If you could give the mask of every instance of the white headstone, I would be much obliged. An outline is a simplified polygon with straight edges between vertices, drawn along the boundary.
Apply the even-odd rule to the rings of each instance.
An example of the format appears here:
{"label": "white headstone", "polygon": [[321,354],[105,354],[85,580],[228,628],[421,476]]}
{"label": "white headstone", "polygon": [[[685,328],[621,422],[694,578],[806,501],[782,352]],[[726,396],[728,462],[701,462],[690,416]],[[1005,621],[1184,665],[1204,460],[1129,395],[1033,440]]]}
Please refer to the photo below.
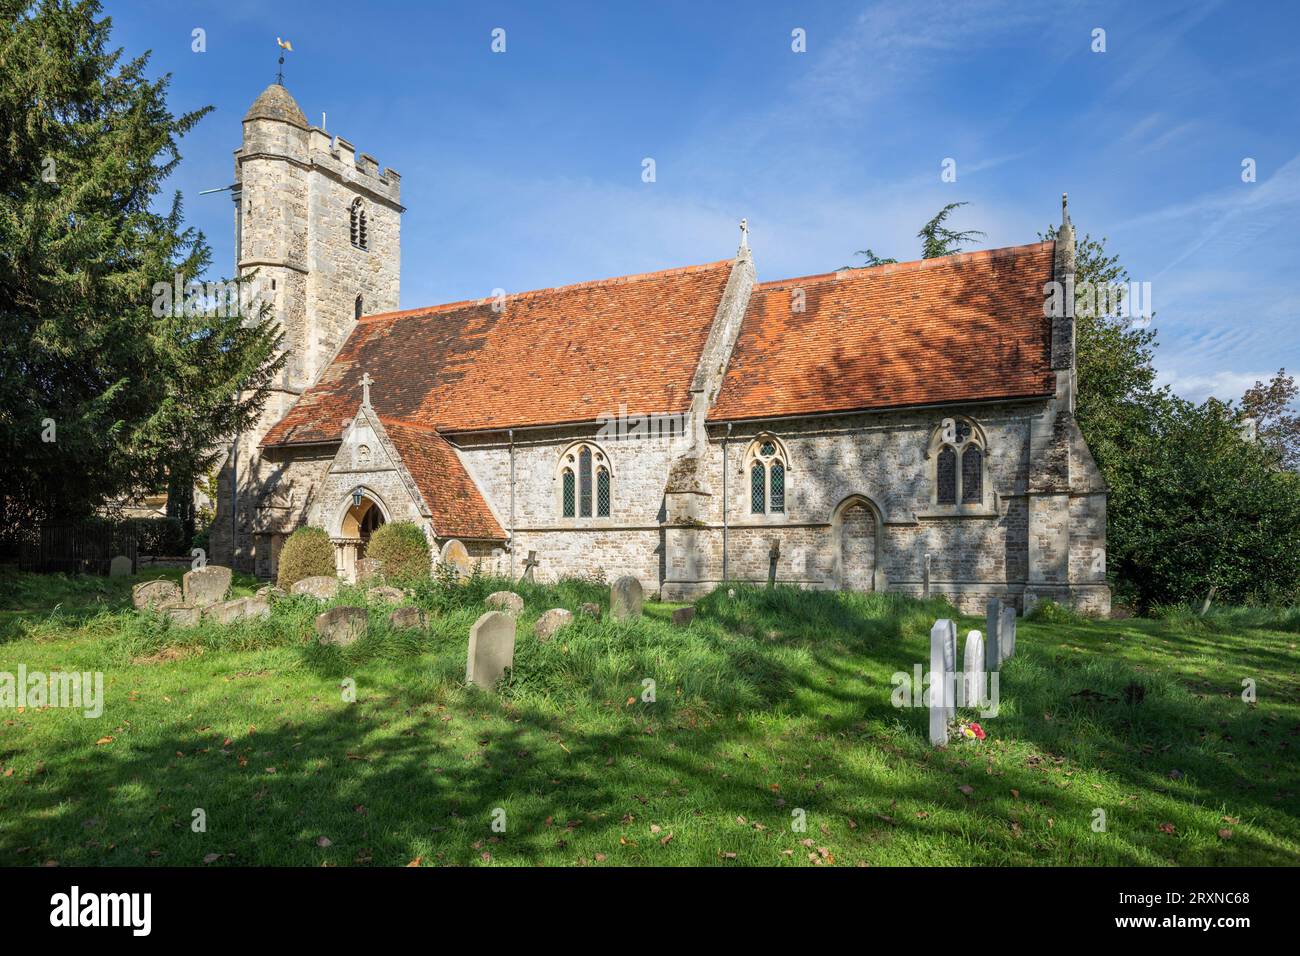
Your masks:
{"label": "white headstone", "polygon": [[956,708],[955,674],[957,666],[957,633],[956,624],[953,620],[944,619],[943,623],[947,626],[944,648],[944,671],[946,678],[944,689],[944,698],[948,716],[950,720],[955,714]]}
{"label": "white headstone", "polygon": [[642,613],[643,601],[643,590],[638,578],[628,575],[618,578],[611,586],[611,618],[615,620],[626,620],[640,617]]}
{"label": "white headstone", "polygon": [[472,683],[490,691],[512,664],[516,633],[516,619],[511,615],[498,611],[488,611],[479,617],[471,629],[468,644],[466,683]]}
{"label": "white headstone", "polygon": [[948,715],[944,688],[950,686],[946,664],[950,620],[939,620],[932,626],[930,644],[930,684],[927,694],[927,701],[929,712],[929,733],[930,743],[935,746],[945,746],[948,739]]}
{"label": "white headstone", "polygon": [[984,673],[984,641],[979,631],[972,630],[968,634],[965,645],[963,672],[963,692],[961,704],[966,707],[975,707],[980,704],[982,691],[985,682]]}
{"label": "white headstone", "polygon": [[1002,636],[1003,652],[1004,659],[1008,659],[1014,656],[1016,648],[1016,616],[1014,606],[1008,605],[1001,609],[1000,632]]}
{"label": "white headstone", "polygon": [[999,670],[1002,657],[1002,648],[1000,628],[1000,602],[996,599],[989,599],[986,606],[986,628],[984,636],[986,666],[990,672]]}

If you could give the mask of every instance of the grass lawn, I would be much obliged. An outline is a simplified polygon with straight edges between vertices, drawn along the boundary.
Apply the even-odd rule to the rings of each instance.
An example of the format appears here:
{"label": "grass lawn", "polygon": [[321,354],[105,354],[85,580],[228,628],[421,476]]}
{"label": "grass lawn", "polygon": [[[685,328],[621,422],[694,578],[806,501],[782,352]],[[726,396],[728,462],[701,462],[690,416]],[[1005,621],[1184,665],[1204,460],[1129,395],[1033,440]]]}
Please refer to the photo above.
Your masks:
{"label": "grass lawn", "polygon": [[[314,603],[302,597],[278,603],[270,620],[182,629],[128,610],[131,580],[0,577],[0,671],[102,670],[107,701],[98,720],[64,708],[0,710],[0,865],[439,865],[1293,865],[1300,862],[1300,686],[1295,669],[1300,613],[1239,609],[1153,620],[1083,622],[1057,609],[1019,626],[1016,657],[1003,667],[999,716],[982,720],[988,739],[928,747],[926,710],[893,708],[891,675],[928,661],[929,626],[950,607],[894,597],[743,588],[703,599],[689,628],[670,624],[671,605],[647,603],[644,619],[628,625],[582,618],[540,646],[530,625],[546,608],[609,600],[607,589],[593,584],[514,585],[526,599],[512,676],[496,695],[463,686],[467,634],[488,592],[509,585],[487,580],[417,595],[433,615],[427,632],[390,632],[377,605],[368,636],[346,651],[310,643]],[[1241,700],[1245,678],[1255,681],[1258,703]],[[206,833],[191,829],[197,808],[206,814]],[[1106,811],[1106,832],[1093,830],[1096,808]],[[655,702],[643,702],[646,680],[654,680]],[[337,604],[365,600],[347,588]],[[982,621],[962,618],[961,636]]]}

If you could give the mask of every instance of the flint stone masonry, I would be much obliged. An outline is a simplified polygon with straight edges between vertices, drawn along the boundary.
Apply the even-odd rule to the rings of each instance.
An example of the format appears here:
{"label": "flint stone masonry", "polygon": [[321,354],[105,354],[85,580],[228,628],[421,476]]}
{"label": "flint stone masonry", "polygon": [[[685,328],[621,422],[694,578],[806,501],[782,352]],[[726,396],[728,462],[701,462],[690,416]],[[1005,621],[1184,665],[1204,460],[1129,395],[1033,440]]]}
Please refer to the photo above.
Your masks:
{"label": "flint stone masonry", "polygon": [[290,589],[290,595],[307,595],[320,600],[330,600],[337,596],[339,585],[338,578],[331,576],[321,575],[304,578],[293,584]]}
{"label": "flint stone masonry", "polygon": [[173,605],[182,603],[183,597],[181,589],[174,583],[170,581],[158,580],[135,585],[132,590],[132,598],[133,606],[137,609],[152,608],[156,609],[166,605]]}
{"label": "flint stone masonry", "polygon": [[388,621],[391,627],[398,629],[417,629],[424,628],[427,624],[427,616],[421,608],[407,605],[393,610],[388,617]]}
{"label": "flint stone masonry", "polygon": [[210,565],[184,573],[182,587],[185,603],[201,607],[224,600],[230,589],[232,574],[231,568],[214,565]]}
{"label": "flint stone masonry", "polygon": [[643,591],[640,583],[634,576],[622,576],[611,585],[610,606],[612,619],[620,621],[640,617],[642,613],[643,599]]}
{"label": "flint stone masonry", "polygon": [[512,665],[516,634],[516,621],[514,617],[499,611],[487,611],[471,627],[467,653],[466,683],[475,685],[487,690],[493,689],[496,683]]}
{"label": "flint stone masonry", "polygon": [[133,563],[130,557],[120,555],[113,558],[110,564],[109,574],[110,578],[129,576],[133,573]]}
{"label": "flint stone masonry", "polygon": [[542,643],[548,640],[557,632],[571,623],[574,615],[566,609],[554,608],[543,613],[534,624],[533,633],[537,640]]}
{"label": "flint stone masonry", "polygon": [[485,606],[492,610],[498,610],[517,617],[524,610],[524,600],[520,595],[509,591],[499,591],[491,593],[485,600]]}
{"label": "flint stone masonry", "polygon": [[340,606],[330,609],[316,616],[314,623],[319,643],[323,645],[343,647],[349,646],[365,635],[368,629],[368,615],[364,608]]}

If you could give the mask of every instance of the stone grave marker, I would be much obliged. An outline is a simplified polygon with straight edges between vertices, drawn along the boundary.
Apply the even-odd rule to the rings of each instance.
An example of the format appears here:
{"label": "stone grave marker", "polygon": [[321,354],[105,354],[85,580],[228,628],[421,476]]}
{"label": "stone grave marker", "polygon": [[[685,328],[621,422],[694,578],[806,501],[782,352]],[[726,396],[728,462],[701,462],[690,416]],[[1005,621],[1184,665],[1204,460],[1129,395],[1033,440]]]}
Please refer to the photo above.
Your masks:
{"label": "stone grave marker", "polygon": [[132,602],[136,609],[152,608],[157,609],[165,605],[173,605],[182,603],[182,591],[174,582],[163,580],[156,580],[135,585],[132,590]]}
{"label": "stone grave marker", "polygon": [[524,609],[524,600],[520,595],[509,591],[497,591],[489,595],[485,600],[485,606],[491,610],[499,610],[517,617]]}
{"label": "stone grave marker", "polygon": [[525,582],[535,582],[535,570],[539,564],[535,550],[530,550],[524,563],[524,570],[522,578]]}
{"label": "stone grave marker", "polygon": [[196,606],[178,603],[159,606],[159,611],[176,624],[183,626],[196,626],[200,621],[202,609]]}
{"label": "stone grave marker", "polygon": [[986,667],[990,672],[999,670],[1002,658],[1001,631],[1000,626],[1001,619],[999,611],[1000,603],[997,599],[989,598],[986,607],[986,626],[984,647]]}
{"label": "stone grave marker", "polygon": [[927,599],[931,596],[931,568],[932,556],[929,552],[924,555],[923,580],[923,597]]}
{"label": "stone grave marker", "polygon": [[984,668],[984,641],[979,631],[972,630],[968,634],[965,645],[963,668],[963,692],[961,705],[965,707],[976,707],[980,704],[985,683]]}
{"label": "stone grave marker", "polygon": [[567,609],[555,608],[547,611],[540,616],[533,626],[533,633],[539,642],[543,643],[548,640],[558,631],[572,623],[573,615]]}
{"label": "stone grave marker", "polygon": [[182,580],[182,587],[185,603],[201,607],[225,600],[230,588],[232,573],[230,568],[217,565],[208,565],[185,573]]}
{"label": "stone grave marker", "polygon": [[1014,656],[1016,648],[1016,613],[1013,605],[1006,605],[1001,609],[1000,618],[1000,630],[1004,659],[1008,659]]}
{"label": "stone grave marker", "polygon": [[237,598],[204,606],[202,610],[202,617],[223,624],[228,624],[247,616],[248,598]]}
{"label": "stone grave marker", "polygon": [[472,573],[472,563],[466,546],[460,541],[456,539],[451,539],[444,544],[440,554],[440,561],[454,568],[461,582],[466,582]]}
{"label": "stone grave marker", "polygon": [[343,647],[349,646],[368,632],[368,617],[366,609],[347,606],[338,606],[330,609],[316,616],[314,623],[319,643],[323,645]]}
{"label": "stone grave marker", "polygon": [[369,557],[356,560],[356,575],[357,583],[367,583],[381,579],[383,568],[383,560]]}
{"label": "stone grave marker", "polygon": [[290,589],[290,595],[307,595],[320,600],[328,600],[337,596],[339,585],[338,577],[328,575],[319,575],[304,578],[293,584]]}
{"label": "stone grave marker", "polygon": [[949,636],[952,622],[942,618],[932,626],[930,641],[930,684],[926,694],[929,716],[929,742],[935,746],[945,746],[948,740],[948,716],[946,688],[953,686],[949,679],[950,671],[947,665]]}
{"label": "stone grave marker", "polygon": [[113,557],[110,564],[109,576],[112,578],[130,576],[133,572],[133,563],[130,557],[122,555]]}
{"label": "stone grave marker", "polygon": [[401,589],[390,586],[380,586],[378,587],[372,587],[367,590],[366,595],[368,600],[397,604],[402,602],[405,598],[405,594]]}
{"label": "stone grave marker", "polygon": [[512,665],[515,642],[516,622],[514,616],[498,611],[487,611],[472,625],[468,644],[466,681],[489,691]]}
{"label": "stone grave marker", "polygon": [[579,612],[598,621],[602,618],[602,607],[598,603],[592,602],[585,602],[579,606]]}
{"label": "stone grave marker", "polygon": [[681,626],[686,626],[690,624],[695,614],[695,607],[691,605],[682,608],[676,609],[672,612],[672,623]]}
{"label": "stone grave marker", "polygon": [[1023,611],[1022,616],[1026,617],[1031,614],[1039,602],[1039,598],[1037,594],[1032,592],[1025,592],[1023,596]]}
{"label": "stone grave marker", "polygon": [[640,617],[642,613],[643,601],[643,592],[642,587],[638,579],[629,575],[624,575],[616,580],[611,586],[611,618],[620,621]]}
{"label": "stone grave marker", "polygon": [[426,627],[427,619],[424,611],[419,607],[408,605],[393,610],[388,617],[389,625],[396,629],[416,629]]}
{"label": "stone grave marker", "polygon": [[775,584],[777,569],[780,553],[780,544],[779,540],[774,540],[771,545],[769,551],[769,560],[767,584],[767,588],[773,588]]}

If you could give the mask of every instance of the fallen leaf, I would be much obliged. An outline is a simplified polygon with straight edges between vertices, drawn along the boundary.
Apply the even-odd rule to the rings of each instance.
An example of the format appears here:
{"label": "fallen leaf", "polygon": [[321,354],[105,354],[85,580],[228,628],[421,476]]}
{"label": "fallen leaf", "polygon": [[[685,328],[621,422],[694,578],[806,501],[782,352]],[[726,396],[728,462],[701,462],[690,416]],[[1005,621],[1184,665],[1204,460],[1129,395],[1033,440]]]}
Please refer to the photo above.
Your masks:
{"label": "fallen leaf", "polygon": [[223,854],[217,853],[208,853],[203,858],[203,863],[208,864],[213,863],[221,858]]}
{"label": "fallen leaf", "polygon": [[332,845],[332,841],[327,836],[319,836],[315,842],[318,847],[327,848]]}

